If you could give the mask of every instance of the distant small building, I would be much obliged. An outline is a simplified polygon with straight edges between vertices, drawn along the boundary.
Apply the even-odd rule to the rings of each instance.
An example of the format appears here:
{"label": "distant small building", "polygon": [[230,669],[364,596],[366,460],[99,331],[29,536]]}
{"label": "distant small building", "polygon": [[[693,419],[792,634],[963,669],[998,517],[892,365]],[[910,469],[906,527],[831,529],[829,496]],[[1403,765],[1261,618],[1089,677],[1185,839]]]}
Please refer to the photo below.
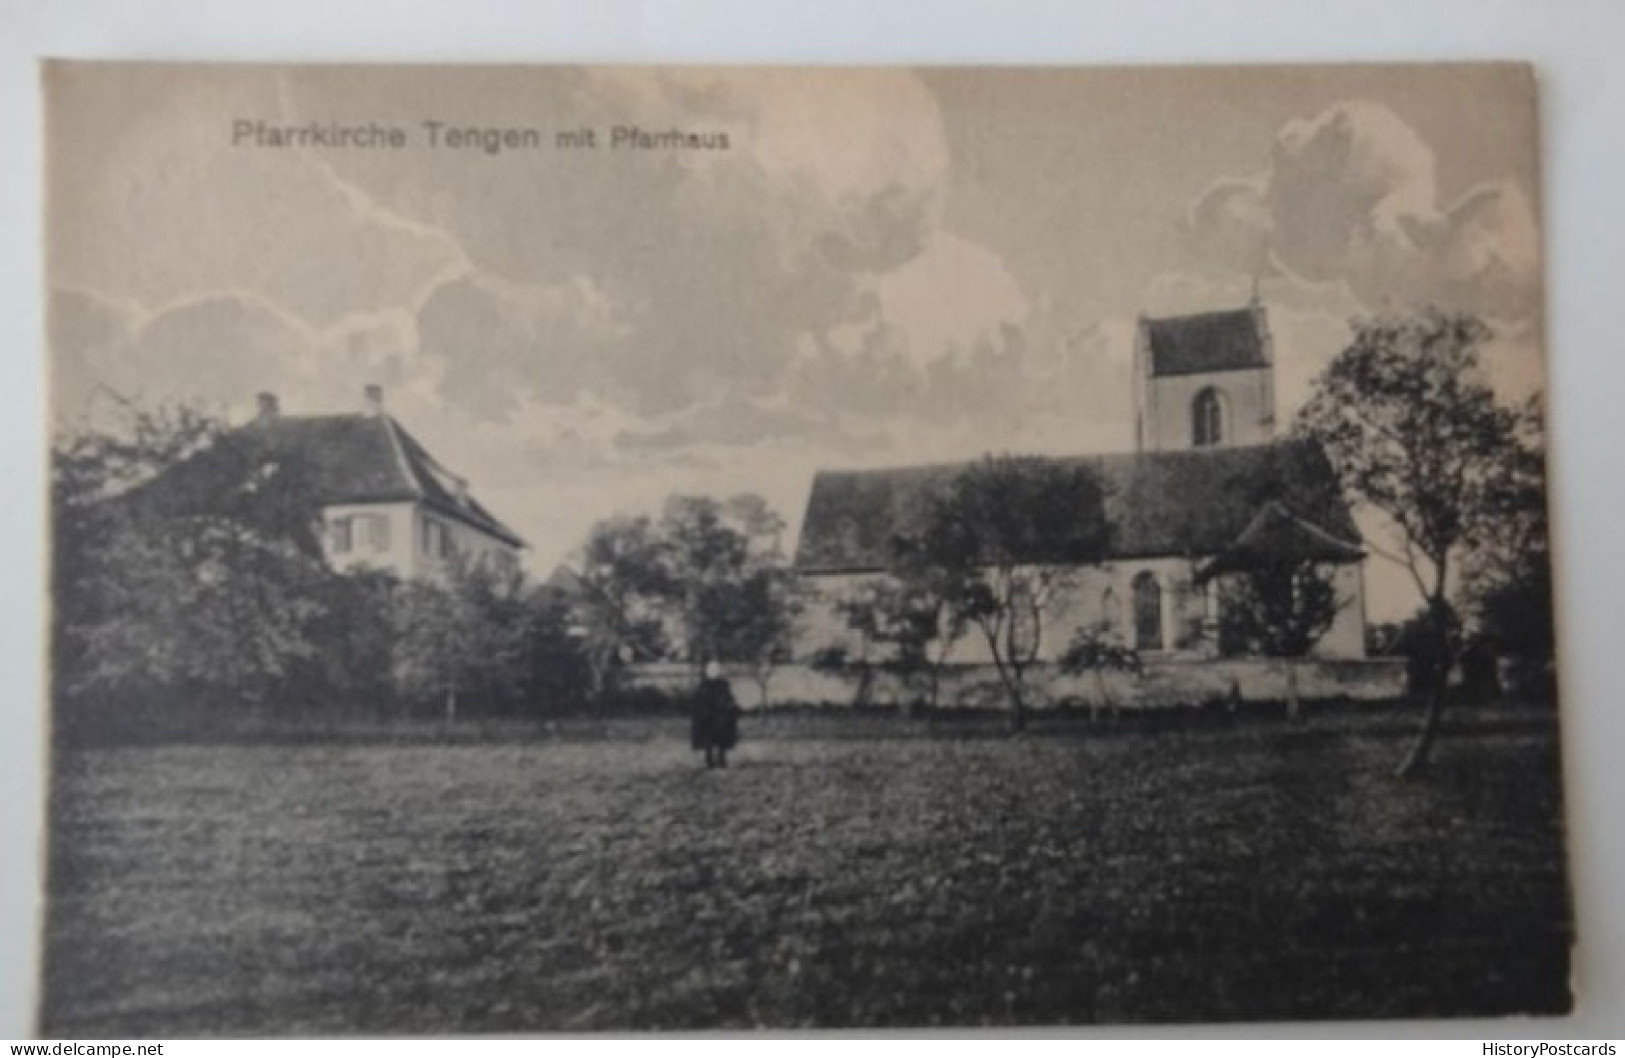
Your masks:
{"label": "distant small building", "polygon": [[526,543],[473,496],[466,479],[443,466],[385,410],[382,387],[367,386],[363,410],[354,413],[302,416],[283,415],[274,394],[260,393],[258,416],[243,429],[258,431],[273,450],[297,455],[310,470],[319,501],[325,557],[335,569],[369,568],[389,571],[407,580],[438,578],[454,553],[470,561],[516,566]]}
{"label": "distant small building", "polygon": [[[1067,457],[1056,462],[1087,466],[1106,489],[1106,517],[1113,530],[1105,562],[1079,569],[1075,587],[1050,607],[1040,658],[1056,658],[1077,627],[1107,629],[1150,661],[1215,660],[1231,652],[1221,640],[1218,583],[1262,548],[1284,547],[1331,568],[1341,608],[1312,653],[1327,660],[1365,657],[1364,549],[1333,469],[1314,441],[1275,439],[1273,349],[1263,307],[1256,303],[1242,310],[1140,321],[1135,354],[1135,452]],[[815,476],[800,537],[795,566],[820,602],[809,609],[800,654],[853,643],[834,606],[835,600],[885,571],[903,512],[918,508],[920,497],[950,481],[962,464],[877,470],[825,471]],[[969,635],[954,649],[954,662],[989,662],[986,644]]]}

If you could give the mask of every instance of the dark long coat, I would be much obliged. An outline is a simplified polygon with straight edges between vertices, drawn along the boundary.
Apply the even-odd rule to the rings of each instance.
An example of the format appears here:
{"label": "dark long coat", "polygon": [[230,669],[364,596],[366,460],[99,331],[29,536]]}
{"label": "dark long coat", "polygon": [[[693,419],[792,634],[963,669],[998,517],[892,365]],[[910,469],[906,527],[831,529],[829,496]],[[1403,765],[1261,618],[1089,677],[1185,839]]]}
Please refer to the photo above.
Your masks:
{"label": "dark long coat", "polygon": [[696,691],[691,720],[691,747],[697,751],[713,747],[732,750],[738,742],[738,716],[740,711],[725,679],[703,679]]}

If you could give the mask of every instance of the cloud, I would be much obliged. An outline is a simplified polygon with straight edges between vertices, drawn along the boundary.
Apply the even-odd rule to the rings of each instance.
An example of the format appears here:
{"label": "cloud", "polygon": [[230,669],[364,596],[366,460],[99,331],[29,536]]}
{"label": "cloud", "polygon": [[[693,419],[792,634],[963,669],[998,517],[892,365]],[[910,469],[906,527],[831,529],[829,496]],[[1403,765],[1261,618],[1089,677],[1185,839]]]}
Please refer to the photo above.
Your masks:
{"label": "cloud", "polygon": [[569,404],[586,389],[604,390],[611,382],[612,361],[605,350],[627,334],[605,295],[588,276],[576,276],[552,286],[512,283],[482,274],[471,274],[437,288],[418,312],[417,325],[421,356],[433,362],[442,397],[479,418],[504,419],[513,415],[527,395],[545,403]]}
{"label": "cloud", "polygon": [[352,312],[384,309],[410,302],[425,284],[458,264],[462,252],[444,233],[399,222],[360,200],[304,151],[256,150],[232,145],[233,122],[252,115],[276,121],[281,106],[273,77],[264,71],[240,71],[236,77],[211,79],[205,90],[182,79],[141,77],[113,70],[104,77],[78,79],[79,92],[105,97],[81,100],[74,119],[53,124],[53,192],[65,208],[51,211],[51,282],[155,307],[227,292],[260,299],[319,329]]}
{"label": "cloud", "polygon": [[[133,303],[155,339],[138,349],[133,333],[112,341],[147,386],[246,402],[254,387],[283,390],[286,404],[349,405],[348,393],[373,380],[462,422],[513,424],[535,406],[572,407],[587,394],[633,416],[626,443],[673,455],[686,444],[743,446],[787,432],[852,428],[896,412],[905,387],[927,387],[924,408],[979,407],[987,385],[1012,394],[1031,322],[1029,301],[999,256],[943,226],[950,157],[937,101],[917,76],[906,71],[490,68],[439,78],[420,69],[272,68],[207,81],[219,90],[196,91],[197,78],[109,78],[81,111],[126,120],[62,147],[71,210],[54,246],[53,283],[96,292],[107,305]],[[703,130],[727,133],[728,151],[463,152],[425,147],[422,120],[460,127],[545,126]],[[232,147],[230,129],[242,118],[280,123],[374,123],[407,127],[417,145],[408,152]],[[63,328],[58,370],[80,355],[110,360],[88,307],[74,310],[84,335]],[[845,375],[832,353],[810,368],[806,350],[836,350],[859,375]],[[202,322],[216,321],[210,379]],[[790,415],[774,404],[791,397],[814,402]],[[840,389],[814,384],[813,376],[848,378]]]}
{"label": "cloud", "polygon": [[[871,319],[882,278],[940,252],[966,251],[940,228],[948,176],[947,144],[935,98],[907,71],[624,69],[525,71],[493,69],[439,83],[426,107],[421,70],[403,85],[384,71],[365,79],[338,70],[284,73],[280,95],[292,117],[413,122],[430,112],[452,125],[535,125],[540,115],[559,128],[593,128],[605,139],[616,125],[726,133],[731,147],[723,151],[545,151],[470,158],[454,152],[423,152],[409,160],[351,151],[322,157],[359,215],[392,217],[391,231],[442,233],[466,259],[468,272],[424,298],[421,327],[427,352],[446,359],[446,398],[482,415],[512,414],[512,391],[533,391],[543,377],[566,402],[583,385],[649,416],[704,403],[724,385],[758,398],[776,393],[802,339]],[[583,326],[535,303],[585,284],[614,327]]]}
{"label": "cloud", "polygon": [[103,385],[124,399],[161,400],[174,396],[174,379],[186,379],[185,396],[216,410],[253,400],[253,394],[269,380],[304,377],[313,340],[310,332],[268,304],[250,296],[223,294],[180,303],[153,315],[132,306],[118,306],[83,291],[53,290],[50,303],[50,334],[56,357],[53,378],[53,402],[61,418],[83,413],[93,392]]}
{"label": "cloud", "polygon": [[728,393],[719,399],[687,409],[672,421],[655,430],[625,430],[616,437],[616,446],[623,451],[658,451],[687,448],[704,444],[729,446],[754,445],[763,441],[807,434],[817,427],[811,417],[781,403],[775,406],[734,393]]}
{"label": "cloud", "polygon": [[[1059,452],[1127,446],[1132,413],[1127,402],[1133,319],[1064,327],[1054,306],[1026,292],[1000,255],[955,231],[943,218],[949,187],[948,143],[934,97],[912,73],[891,71],[465,70],[443,78],[424,70],[299,69],[222,79],[221,92],[133,92],[129,128],[74,147],[54,260],[53,345],[61,409],[97,380],[161,400],[186,395],[246,416],[258,389],[277,390],[288,414],[355,409],[363,383],[384,383],[390,410],[445,462],[474,476],[481,498],[530,538],[544,562],[568,548],[603,513],[655,503],[668,491],[762,491],[792,520],[817,467],[971,458],[993,445]],[[425,116],[461,126],[537,125],[724,130],[730,151],[465,153],[453,151],[233,151],[224,143],[235,115],[279,121],[372,121],[412,128]],[[144,174],[128,189],[111,179],[118,173]],[[120,113],[104,98],[92,110]]]}
{"label": "cloud", "polygon": [[1412,128],[1387,107],[1358,101],[1339,103],[1310,118],[1290,121],[1278,131],[1269,167],[1264,173],[1218,183],[1191,206],[1185,226],[1197,258],[1226,272],[1267,276],[1277,269],[1310,284],[1343,284],[1370,310],[1403,310],[1428,302],[1502,320],[1524,319],[1539,308],[1540,250],[1533,210],[1524,192],[1509,181],[1478,186],[1451,203],[1441,203],[1433,151]]}
{"label": "cloud", "polygon": [[953,353],[997,341],[1002,333],[1025,323],[1029,310],[1028,300],[1000,257],[979,244],[944,231],[922,252],[894,270],[878,278],[875,289],[878,317],[895,331],[894,342],[915,363],[927,363]]}

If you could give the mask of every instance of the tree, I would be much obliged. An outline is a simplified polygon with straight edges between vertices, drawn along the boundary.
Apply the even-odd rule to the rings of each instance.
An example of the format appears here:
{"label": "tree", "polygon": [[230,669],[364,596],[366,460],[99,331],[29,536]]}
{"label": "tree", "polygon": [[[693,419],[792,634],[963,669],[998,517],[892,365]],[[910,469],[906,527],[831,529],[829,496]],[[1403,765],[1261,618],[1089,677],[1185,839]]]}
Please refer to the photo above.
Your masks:
{"label": "tree", "polygon": [[667,648],[662,612],[667,599],[673,594],[660,538],[648,517],[621,517],[604,520],[593,526],[582,549],[580,580],[565,587],[591,673],[591,695],[598,699],[614,690],[615,675],[629,658],[661,656]]}
{"label": "tree", "polygon": [[776,666],[790,658],[797,618],[803,609],[794,572],[779,566],[770,566],[755,570],[745,576],[731,595],[734,611],[721,620],[718,636],[719,658],[747,665],[758,685],[761,704],[767,704],[769,683]]}
{"label": "tree", "polygon": [[376,711],[385,709],[394,703],[395,689],[391,676],[396,638],[391,612],[400,584],[393,572],[362,567],[315,578],[309,589],[317,609],[308,628],[317,649],[300,661],[288,679],[286,691],[293,702],[320,706],[325,711],[358,706]]}
{"label": "tree", "polygon": [[1017,731],[1025,726],[1029,694],[1027,675],[1042,650],[1044,615],[1057,593],[1074,584],[1081,567],[1102,562],[1110,535],[1104,511],[1104,489],[1097,474],[1087,465],[1028,457],[990,456],[961,470],[927,503],[922,524],[911,534],[915,560],[938,570],[952,587],[952,614],[981,632],[1011,704],[1011,723]]}
{"label": "tree", "polygon": [[1510,658],[1522,680],[1537,680],[1549,672],[1555,651],[1555,636],[1546,484],[1543,418],[1537,394],[1518,409],[1516,424],[1518,442],[1490,494],[1490,513],[1469,542],[1463,561],[1463,595],[1470,620],[1476,627],[1479,642],[1493,654]]}
{"label": "tree", "polygon": [[1091,720],[1097,719],[1101,706],[1111,706],[1115,716],[1116,706],[1109,692],[1105,677],[1108,672],[1123,672],[1137,677],[1142,671],[1142,663],[1137,652],[1126,644],[1104,621],[1100,626],[1079,628],[1075,632],[1072,640],[1058,660],[1059,670],[1068,675],[1078,675],[1088,671],[1094,673],[1097,693],[1097,703],[1091,709]]}
{"label": "tree", "polygon": [[469,700],[489,709],[510,710],[522,700],[527,684],[531,627],[528,596],[520,571],[455,555],[446,567],[444,583],[414,582],[403,585],[394,598],[395,640],[394,674],[399,690],[410,699],[440,698],[448,723],[457,718],[460,701]]}
{"label": "tree", "polygon": [[527,694],[533,709],[546,713],[554,713],[578,707],[596,698],[600,691],[599,674],[594,669],[573,611],[572,600],[553,585],[541,585],[530,591],[526,598],[527,622],[526,639],[528,643]]}
{"label": "tree", "polygon": [[1241,644],[1249,651],[1285,661],[1288,686],[1288,716],[1297,720],[1301,711],[1297,664],[1333,625],[1336,615],[1347,600],[1337,598],[1333,570],[1315,558],[1284,554],[1274,560],[1250,565],[1219,580],[1221,635],[1226,641]]}
{"label": "tree", "polygon": [[759,496],[744,494],[722,501],[702,496],[672,496],[667,500],[658,524],[666,605],[682,634],[684,655],[697,666],[708,660],[751,660],[741,654],[748,636],[742,627],[761,618],[752,605],[777,605],[789,599],[786,594],[769,591],[759,582],[754,591],[747,586],[761,571],[785,568],[780,545],[784,523]]}
{"label": "tree", "polygon": [[884,653],[877,667],[898,673],[910,686],[923,679],[923,687],[915,687],[920,699],[928,708],[937,705],[941,674],[951,649],[965,631],[965,619],[952,604],[956,596],[937,589],[928,563],[915,563],[911,570],[894,567],[884,575],[854,589],[834,603],[848,628],[858,635],[865,649],[858,663],[863,674],[856,700],[866,702],[875,664],[870,663],[869,651],[872,646]]}
{"label": "tree", "polygon": [[1346,489],[1392,523],[1405,564],[1423,600],[1434,636],[1443,644],[1422,727],[1397,773],[1405,777],[1424,767],[1436,737],[1445,702],[1447,675],[1460,650],[1460,622],[1449,596],[1463,551],[1494,517],[1497,499],[1518,453],[1518,413],[1499,405],[1479,372],[1479,351],[1492,332],[1474,316],[1430,308],[1412,316],[1355,321],[1353,340],[1315,381],[1310,399],[1299,413],[1297,429],[1320,441]]}
{"label": "tree", "polygon": [[133,408],[123,430],[87,431],[57,440],[52,467],[54,628],[53,647],[57,691],[68,698],[164,697],[181,692],[193,698],[262,701],[277,691],[318,651],[314,623],[323,610],[316,588],[328,574],[322,561],[311,471],[297,456],[273,450],[255,430],[226,431],[218,421],[186,407],[149,411]]}
{"label": "tree", "polygon": [[583,571],[576,607],[596,672],[611,672],[624,655],[647,656],[672,652],[698,666],[713,660],[749,665],[764,693],[774,666],[787,655],[800,599],[780,547],[784,523],[759,496],[743,494],[724,501],[702,496],[671,496],[657,521],[644,517],[611,519],[595,526],[582,550]]}

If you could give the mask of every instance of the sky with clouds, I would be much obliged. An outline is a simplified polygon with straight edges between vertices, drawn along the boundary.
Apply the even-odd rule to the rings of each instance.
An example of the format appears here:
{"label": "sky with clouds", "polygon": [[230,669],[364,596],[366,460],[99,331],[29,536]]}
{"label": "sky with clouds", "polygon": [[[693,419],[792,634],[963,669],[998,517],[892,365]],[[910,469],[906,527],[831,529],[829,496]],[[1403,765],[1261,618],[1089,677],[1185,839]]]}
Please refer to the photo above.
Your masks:
{"label": "sky with clouds", "polygon": [[[1527,72],[1508,66],[1061,70],[864,70],[128,66],[58,66],[49,71],[49,318],[53,418],[61,430],[98,414],[109,393],[149,402],[189,399],[243,420],[260,390],[276,391],[287,414],[356,410],[364,384],[383,384],[391,412],[531,543],[530,566],[544,576],[602,516],[657,507],[669,492],[761,492],[794,526],[814,470],[968,458],[989,450],[1064,452],[1124,449],[1132,442],[1128,371],[1136,317],[1239,306],[1256,288],[1271,313],[1282,420],[1294,413],[1314,374],[1347,340],[1349,318],[1431,302],[1481,313],[1493,326],[1492,383],[1510,397],[1539,388],[1543,371],[1535,109]],[[234,146],[235,121],[395,124],[412,137],[404,150]],[[619,126],[727,133],[728,150],[554,150],[555,131]],[[428,147],[423,120],[459,127],[537,127],[545,147],[497,152]],[[1376,613],[1410,610],[1407,582],[1372,569]]]}

